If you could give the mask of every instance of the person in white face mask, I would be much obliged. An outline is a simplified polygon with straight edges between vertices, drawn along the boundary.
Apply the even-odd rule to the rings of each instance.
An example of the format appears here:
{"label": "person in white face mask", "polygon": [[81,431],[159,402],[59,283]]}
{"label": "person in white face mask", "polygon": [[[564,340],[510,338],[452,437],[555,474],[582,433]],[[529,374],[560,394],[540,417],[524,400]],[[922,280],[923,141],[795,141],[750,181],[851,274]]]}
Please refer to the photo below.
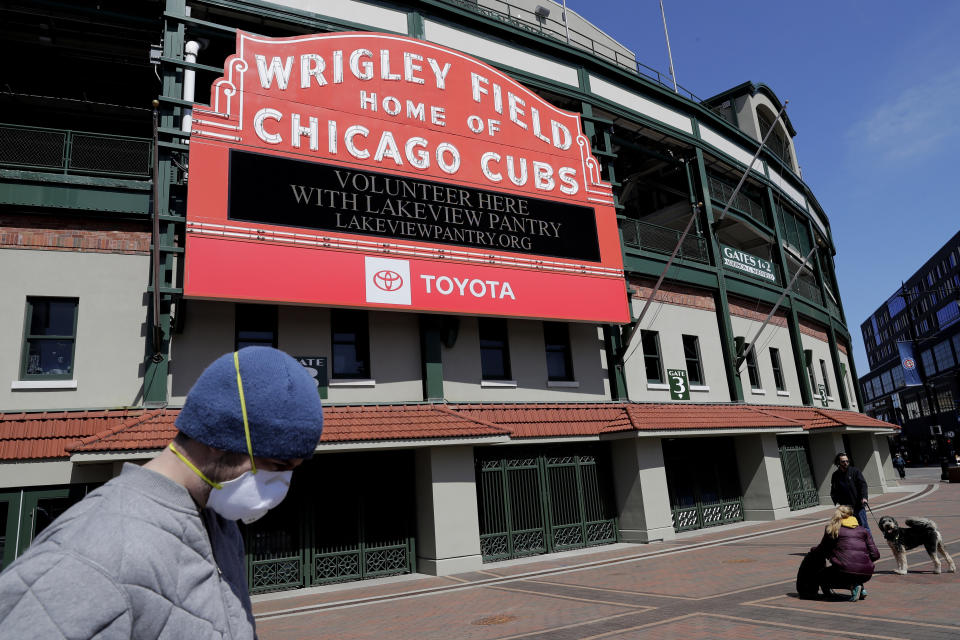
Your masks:
{"label": "person in white face mask", "polygon": [[294,469],[313,454],[321,435],[323,423],[321,403],[314,380],[294,358],[269,347],[248,347],[217,359],[199,376],[175,422],[178,432],[172,443],[143,467],[126,463],[121,474],[72,507],[40,534],[25,554],[0,575],[0,640],[32,638],[256,638],[246,578],[243,544],[237,521],[254,522],[285,498]]}

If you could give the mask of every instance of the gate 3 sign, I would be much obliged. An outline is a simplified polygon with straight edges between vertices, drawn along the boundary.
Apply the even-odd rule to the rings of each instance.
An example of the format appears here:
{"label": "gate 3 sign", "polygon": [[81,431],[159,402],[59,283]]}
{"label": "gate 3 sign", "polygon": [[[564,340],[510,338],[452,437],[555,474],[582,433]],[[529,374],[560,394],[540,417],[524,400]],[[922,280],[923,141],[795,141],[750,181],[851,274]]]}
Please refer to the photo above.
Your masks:
{"label": "gate 3 sign", "polygon": [[577,114],[561,111],[490,66],[450,49],[405,37],[357,32],[269,39],[238,31],[237,53],[226,60],[224,75],[211,86],[211,106],[195,105],[190,151],[185,294],[191,297],[612,322],[628,321],[620,246],[610,184],[604,183]]}
{"label": "gate 3 sign", "polygon": [[669,381],[671,400],[690,400],[690,394],[687,374],[687,370],[667,370],[667,374]]}

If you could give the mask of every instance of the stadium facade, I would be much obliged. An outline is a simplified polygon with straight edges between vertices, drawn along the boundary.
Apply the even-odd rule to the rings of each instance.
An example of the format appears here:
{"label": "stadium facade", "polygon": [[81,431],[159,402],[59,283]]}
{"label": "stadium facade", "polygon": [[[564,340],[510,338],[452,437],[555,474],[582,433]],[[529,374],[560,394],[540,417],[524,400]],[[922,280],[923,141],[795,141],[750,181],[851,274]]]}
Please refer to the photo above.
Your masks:
{"label": "stadium facade", "polygon": [[878,494],[893,477],[886,439],[895,426],[864,416],[834,265],[830,221],[800,174],[791,122],[770,87],[747,82],[705,101],[666,82],[605,33],[557,3],[425,0],[421,2],[169,0],[165,2],[6,5],[0,9],[3,55],[23,62],[5,67],[0,130],[0,266],[5,303],[0,313],[0,369],[11,383],[0,388],[0,527],[5,565],[56,515],[129,462],[145,461],[165,446],[190,385],[212,358],[247,344],[270,344],[289,352],[311,371],[325,400],[325,435],[280,508],[245,530],[251,590],[258,592],[410,572],[441,574],[477,569],[484,562],[610,543],[668,540],[681,531],[745,520],[774,519],[827,501],[834,452],[846,449]]}

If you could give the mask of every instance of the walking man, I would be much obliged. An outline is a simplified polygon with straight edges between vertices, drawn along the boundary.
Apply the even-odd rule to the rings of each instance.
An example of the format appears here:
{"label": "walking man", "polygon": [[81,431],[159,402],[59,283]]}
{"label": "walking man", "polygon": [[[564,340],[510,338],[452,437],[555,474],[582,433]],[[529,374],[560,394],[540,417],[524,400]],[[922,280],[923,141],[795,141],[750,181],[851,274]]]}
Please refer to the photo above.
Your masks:
{"label": "walking man", "polygon": [[895,453],[892,463],[894,467],[897,471],[901,479],[905,478],[905,462],[903,458],[900,453]]}
{"label": "walking man", "polygon": [[838,469],[832,474],[831,483],[831,497],[835,505],[849,505],[854,512],[860,525],[864,527],[869,531],[869,527],[866,514],[866,508],[868,501],[868,489],[867,484],[861,471],[850,463],[849,458],[845,452],[839,452],[835,457],[835,463]]}
{"label": "walking man", "polygon": [[248,347],[217,359],[203,372],[191,390],[176,421],[178,433],[166,449],[142,467],[127,463],[117,476],[65,512],[38,536],[26,553],[0,575],[0,640],[88,638],[100,640],[176,638],[254,639],[256,635],[246,577],[242,537],[236,521],[252,522],[280,503],[287,493],[293,469],[314,453],[322,431],[321,403],[313,379],[295,359],[270,347]]}

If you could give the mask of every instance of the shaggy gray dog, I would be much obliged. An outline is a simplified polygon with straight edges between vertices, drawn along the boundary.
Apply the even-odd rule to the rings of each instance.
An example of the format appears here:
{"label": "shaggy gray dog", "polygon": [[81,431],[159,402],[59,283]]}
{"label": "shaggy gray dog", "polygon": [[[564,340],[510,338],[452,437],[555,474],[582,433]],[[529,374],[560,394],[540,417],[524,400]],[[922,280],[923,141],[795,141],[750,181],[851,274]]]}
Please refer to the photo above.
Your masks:
{"label": "shaggy gray dog", "polygon": [[909,518],[905,520],[905,526],[901,527],[893,517],[885,516],[879,519],[879,526],[897,562],[896,574],[906,574],[908,568],[906,556],[906,551],[923,545],[934,565],[934,574],[940,574],[942,565],[936,554],[939,552],[947,563],[949,572],[956,572],[955,562],[943,545],[942,537],[934,521],[923,518]]}

